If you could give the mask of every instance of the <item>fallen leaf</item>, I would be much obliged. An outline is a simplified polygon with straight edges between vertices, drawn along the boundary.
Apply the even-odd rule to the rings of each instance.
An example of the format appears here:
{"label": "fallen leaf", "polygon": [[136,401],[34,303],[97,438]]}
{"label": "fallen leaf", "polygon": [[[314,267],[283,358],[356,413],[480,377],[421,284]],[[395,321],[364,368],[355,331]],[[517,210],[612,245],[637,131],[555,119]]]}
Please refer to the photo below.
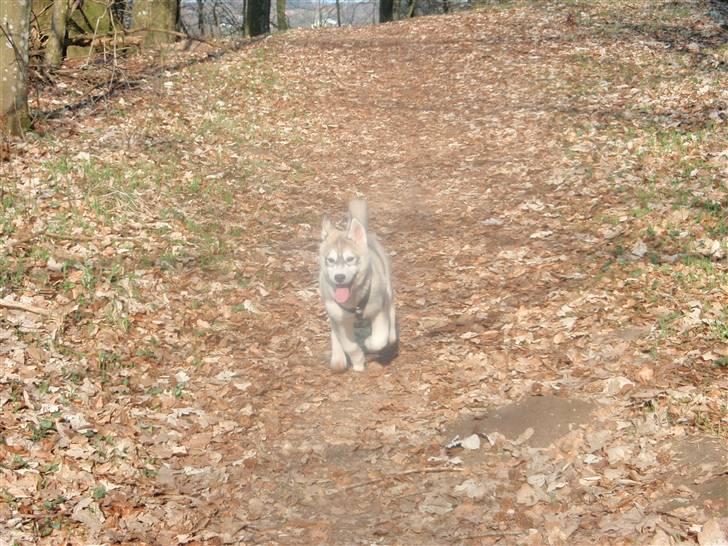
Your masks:
{"label": "fallen leaf", "polygon": [[703,526],[697,537],[700,546],[726,546],[728,543],[728,518],[710,518]]}
{"label": "fallen leaf", "polygon": [[461,445],[464,449],[471,450],[477,450],[481,447],[481,442],[480,438],[478,434],[473,434],[461,440]]}

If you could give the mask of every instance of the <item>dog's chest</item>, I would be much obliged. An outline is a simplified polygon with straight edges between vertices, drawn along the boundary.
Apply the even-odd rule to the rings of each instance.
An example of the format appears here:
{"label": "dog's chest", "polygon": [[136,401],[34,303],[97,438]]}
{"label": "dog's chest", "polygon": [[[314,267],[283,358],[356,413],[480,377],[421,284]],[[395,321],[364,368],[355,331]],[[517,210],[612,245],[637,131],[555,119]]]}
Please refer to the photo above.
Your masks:
{"label": "dog's chest", "polygon": [[365,340],[371,336],[372,330],[371,320],[361,317],[355,317],[353,324],[353,331],[354,337],[356,341],[359,345],[364,346]]}
{"label": "dog's chest", "polygon": [[344,309],[340,305],[333,301],[326,301],[325,304],[326,311],[330,318],[338,322],[342,322],[351,317],[352,313]]}

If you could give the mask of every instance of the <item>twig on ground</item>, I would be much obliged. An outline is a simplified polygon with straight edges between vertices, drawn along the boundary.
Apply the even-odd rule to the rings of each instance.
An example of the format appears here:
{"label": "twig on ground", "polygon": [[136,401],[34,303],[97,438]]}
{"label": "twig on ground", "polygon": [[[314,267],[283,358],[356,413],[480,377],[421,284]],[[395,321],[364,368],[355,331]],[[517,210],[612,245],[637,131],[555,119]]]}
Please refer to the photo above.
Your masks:
{"label": "twig on ground", "polygon": [[450,538],[455,538],[457,540],[471,540],[481,538],[494,537],[517,536],[527,534],[529,531],[521,530],[516,531],[489,531],[472,535],[452,537]]}
{"label": "twig on ground", "polygon": [[63,235],[52,233],[46,232],[38,234],[47,237],[58,240],[77,241],[92,241],[95,239],[92,237],[81,235]]}
{"label": "twig on ground", "polygon": [[413,474],[449,472],[461,472],[462,468],[452,467],[425,467],[427,468],[416,469],[412,469],[405,471],[389,474],[383,477],[369,480],[349,485],[332,493],[332,494],[336,494],[348,491],[357,488],[362,487]]}
{"label": "twig on ground", "polygon": [[24,311],[44,316],[51,316],[51,312],[47,310],[24,303],[5,300],[0,300],[0,307],[16,310]]}
{"label": "twig on ground", "polygon": [[662,515],[666,517],[672,518],[687,524],[690,524],[694,523],[692,519],[687,518],[670,512],[668,511],[663,511],[659,510],[655,513]]}

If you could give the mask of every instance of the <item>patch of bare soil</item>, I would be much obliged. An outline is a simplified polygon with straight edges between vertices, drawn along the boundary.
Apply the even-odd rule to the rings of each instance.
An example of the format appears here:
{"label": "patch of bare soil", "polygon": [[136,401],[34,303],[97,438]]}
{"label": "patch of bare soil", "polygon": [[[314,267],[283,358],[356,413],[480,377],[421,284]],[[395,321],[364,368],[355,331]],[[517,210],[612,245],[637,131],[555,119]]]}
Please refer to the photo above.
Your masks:
{"label": "patch of bare soil", "polygon": [[[720,255],[727,172],[724,51],[714,44],[721,31],[697,1],[683,8],[642,1],[494,5],[472,12],[365,28],[288,32],[219,58],[150,76],[97,108],[48,121],[46,137],[26,140],[5,168],[9,185],[0,328],[2,439],[0,446],[0,538],[10,544],[229,544],[721,544],[727,535],[726,416],[726,262]],[[323,213],[341,217],[352,195],[367,197],[374,229],[392,255],[401,331],[400,356],[388,367],[371,364],[365,373],[332,374],[326,367],[329,331],[316,286],[318,233]]]}

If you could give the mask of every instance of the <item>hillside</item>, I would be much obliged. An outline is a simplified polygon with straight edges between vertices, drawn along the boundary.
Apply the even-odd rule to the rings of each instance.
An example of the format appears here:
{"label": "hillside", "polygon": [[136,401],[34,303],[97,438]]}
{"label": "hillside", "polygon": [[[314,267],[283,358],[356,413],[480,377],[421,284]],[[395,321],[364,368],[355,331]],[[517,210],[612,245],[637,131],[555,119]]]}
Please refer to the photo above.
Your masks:
{"label": "hillside", "polygon": [[[728,318],[728,93],[726,32],[712,19],[706,1],[497,2],[473,11],[369,27],[289,31],[222,54],[147,52],[111,75],[120,83],[103,100],[84,102],[86,94],[104,92],[109,66],[68,66],[62,88],[40,88],[32,105],[53,115],[37,124],[38,132],[2,150],[0,282],[0,544],[652,544],[722,544],[727,532]],[[398,358],[385,367],[372,362],[364,373],[333,374],[326,366],[330,330],[317,291],[317,252],[323,214],[343,221],[347,200],[357,194],[369,200],[372,227],[392,256],[402,341]]]}

